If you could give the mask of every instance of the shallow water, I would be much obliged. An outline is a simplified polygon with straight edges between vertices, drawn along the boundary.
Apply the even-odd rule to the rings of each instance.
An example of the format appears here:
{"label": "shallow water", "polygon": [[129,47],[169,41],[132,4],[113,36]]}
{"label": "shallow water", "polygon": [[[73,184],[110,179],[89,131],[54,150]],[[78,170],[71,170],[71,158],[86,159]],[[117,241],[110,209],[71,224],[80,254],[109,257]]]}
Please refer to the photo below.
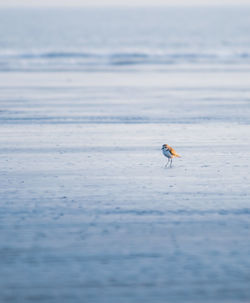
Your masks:
{"label": "shallow water", "polygon": [[[91,66],[91,72],[82,67],[81,71],[56,72],[53,65],[42,63],[33,70],[31,62],[26,63],[26,70],[18,66],[17,70],[9,67],[16,62],[8,57],[8,70],[0,72],[0,155],[1,212],[0,217],[0,301],[5,302],[132,302],[249,302],[250,260],[250,238],[249,171],[250,95],[248,65],[240,63],[206,62],[180,62],[174,65],[142,64],[103,68],[98,62]],[[172,169],[164,169],[165,160],[160,151],[162,143],[170,143],[182,157],[174,160]],[[239,36],[232,36],[232,40],[238,45]],[[12,51],[20,51],[14,44]],[[60,58],[60,69],[64,66]]]}

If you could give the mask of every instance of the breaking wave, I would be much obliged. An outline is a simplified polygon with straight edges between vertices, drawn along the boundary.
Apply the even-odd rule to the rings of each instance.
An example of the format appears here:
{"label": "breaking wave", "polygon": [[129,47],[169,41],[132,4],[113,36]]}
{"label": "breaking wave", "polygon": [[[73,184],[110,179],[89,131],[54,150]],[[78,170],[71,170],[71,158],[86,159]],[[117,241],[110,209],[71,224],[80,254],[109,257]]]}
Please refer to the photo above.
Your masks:
{"label": "breaking wave", "polygon": [[221,52],[208,53],[184,52],[168,52],[144,52],[140,51],[136,52],[108,52],[104,51],[96,52],[66,51],[36,51],[32,52],[10,52],[0,53],[0,68],[12,70],[15,69],[44,69],[48,70],[59,69],[82,69],[85,67],[102,67],[142,65],[163,65],[186,64],[240,64],[250,63],[250,53],[243,52],[243,53],[230,54]]}

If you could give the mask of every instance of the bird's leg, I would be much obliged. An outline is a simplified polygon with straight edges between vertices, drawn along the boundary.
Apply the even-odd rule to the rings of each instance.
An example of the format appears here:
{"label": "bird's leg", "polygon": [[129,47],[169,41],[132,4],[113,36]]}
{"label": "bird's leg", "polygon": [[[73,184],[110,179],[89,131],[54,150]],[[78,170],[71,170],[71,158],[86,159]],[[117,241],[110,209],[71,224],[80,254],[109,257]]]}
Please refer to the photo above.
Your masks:
{"label": "bird's leg", "polygon": [[172,167],[172,159],[171,157],[170,163],[170,167]]}
{"label": "bird's leg", "polygon": [[169,162],[170,159],[168,157],[168,162],[166,163],[165,168],[169,167],[168,166]]}

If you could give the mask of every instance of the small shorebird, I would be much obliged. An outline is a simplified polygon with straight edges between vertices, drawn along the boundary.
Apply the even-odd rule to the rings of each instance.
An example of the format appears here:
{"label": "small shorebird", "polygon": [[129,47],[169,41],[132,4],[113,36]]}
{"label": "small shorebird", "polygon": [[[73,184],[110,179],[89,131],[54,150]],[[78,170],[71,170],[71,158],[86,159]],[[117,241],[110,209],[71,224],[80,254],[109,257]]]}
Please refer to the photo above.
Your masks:
{"label": "small shorebird", "polygon": [[177,153],[173,148],[166,144],[163,144],[162,147],[162,151],[163,155],[167,157],[168,159],[168,161],[166,165],[164,166],[167,167],[169,163],[170,161],[170,168],[172,165],[172,158],[177,157],[181,157],[181,156],[177,154]]}

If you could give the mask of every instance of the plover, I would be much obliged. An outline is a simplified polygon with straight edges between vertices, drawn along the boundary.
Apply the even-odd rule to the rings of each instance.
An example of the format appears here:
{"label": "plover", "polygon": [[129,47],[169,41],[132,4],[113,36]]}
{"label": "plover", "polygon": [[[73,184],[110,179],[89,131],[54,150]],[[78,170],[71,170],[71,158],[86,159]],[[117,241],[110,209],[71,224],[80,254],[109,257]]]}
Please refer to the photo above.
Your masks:
{"label": "plover", "polygon": [[180,157],[181,156],[177,154],[177,153],[173,148],[166,144],[163,144],[162,147],[162,151],[163,155],[167,157],[168,159],[168,161],[166,165],[164,166],[167,167],[168,165],[170,161],[170,168],[172,165],[172,158],[176,157]]}

